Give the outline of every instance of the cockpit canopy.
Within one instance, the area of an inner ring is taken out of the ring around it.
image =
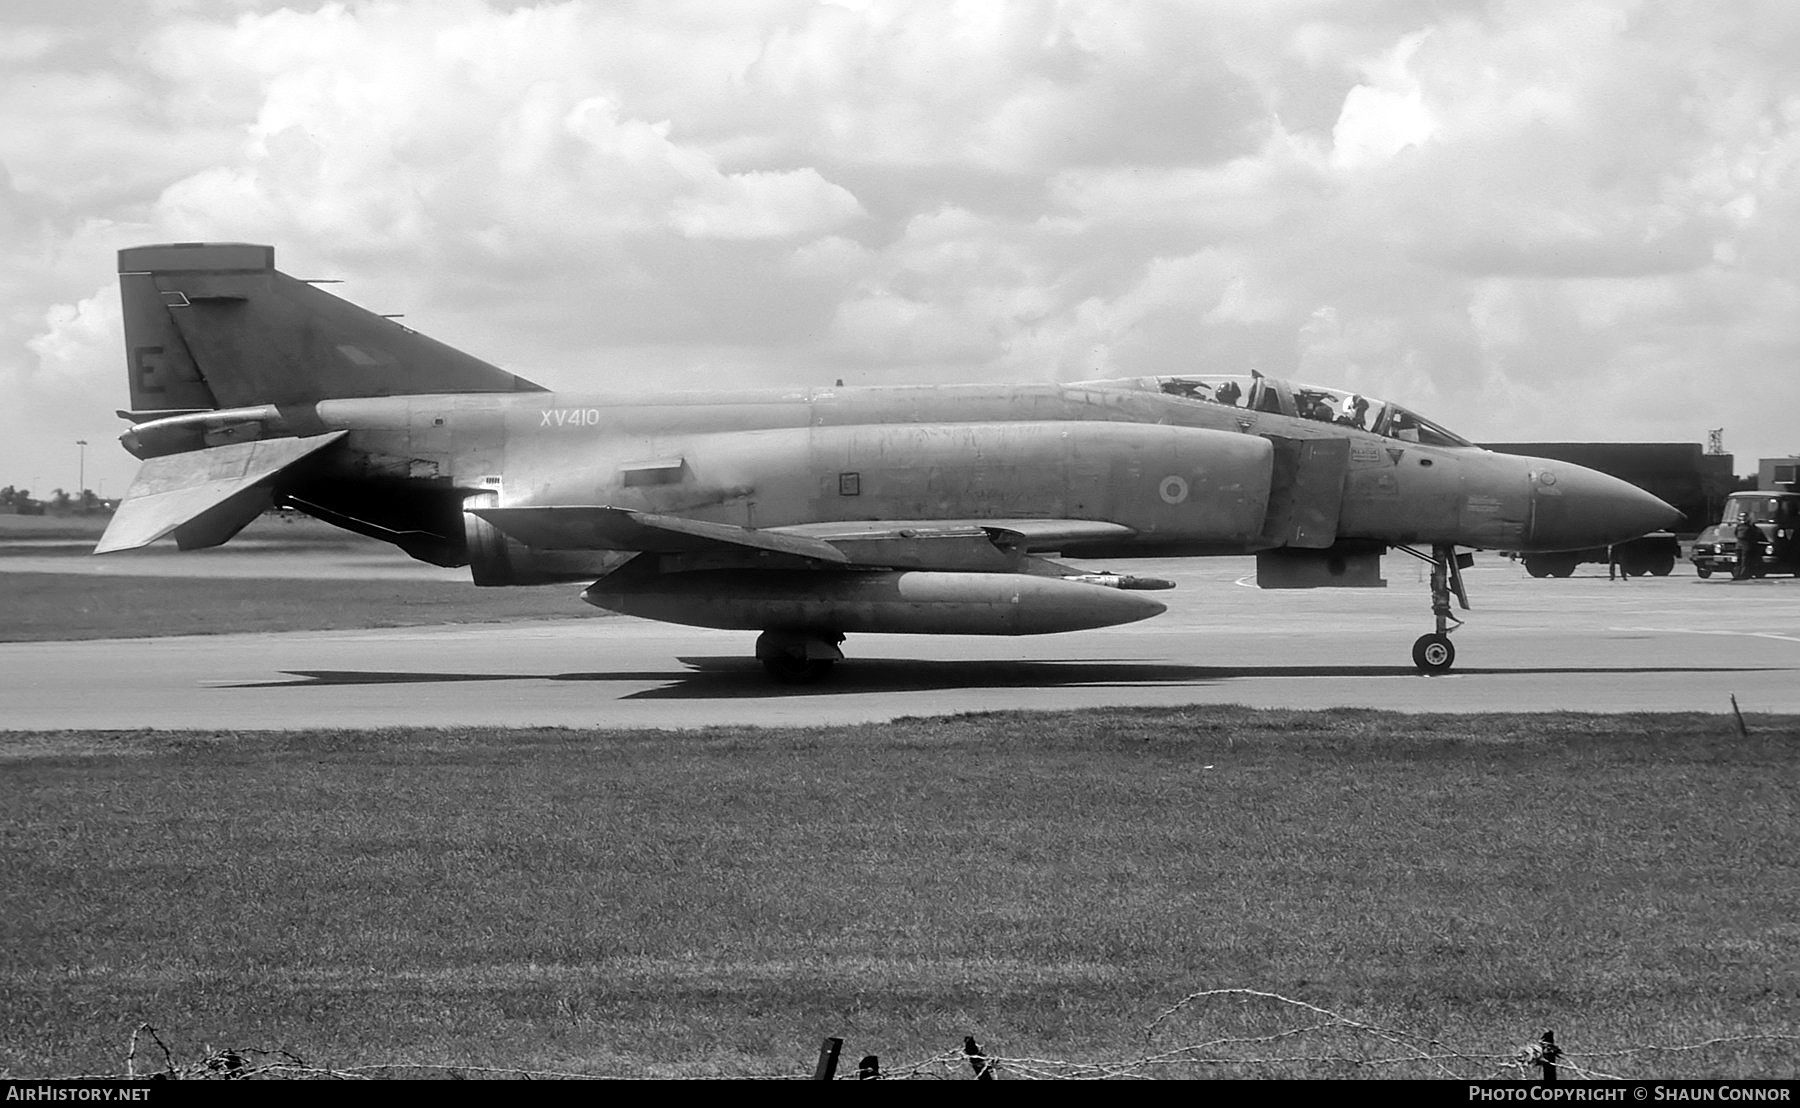
[[[1401,406],[1349,390],[1304,384],[1260,375],[1240,376],[1207,375],[1150,377],[1081,382],[1085,385],[1152,390],[1189,400],[1303,418],[1355,428],[1391,438],[1440,447],[1474,448],[1472,442]]]

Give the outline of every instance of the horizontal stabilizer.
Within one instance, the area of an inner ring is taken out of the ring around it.
[[[338,431],[323,435],[237,443],[151,458],[143,464],[94,552],[98,554],[138,548],[174,533],[182,550],[221,545],[272,504],[271,480],[279,473],[342,438],[348,432]]]
[[[528,546],[546,550],[584,550],[605,549],[671,553],[690,553],[727,548],[746,548],[838,563],[848,562],[846,555],[819,539],[603,506],[549,506],[508,508],[475,508],[470,510],[508,536]]]

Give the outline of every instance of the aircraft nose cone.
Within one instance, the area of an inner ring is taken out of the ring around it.
[[[1684,516],[1659,498],[1623,480],[1579,466],[1543,461],[1533,472],[1533,500],[1532,545],[1538,550],[1570,550],[1606,546],[1674,525]]]

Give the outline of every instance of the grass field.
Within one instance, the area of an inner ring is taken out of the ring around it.
[[[104,532],[111,519],[111,515],[101,513],[29,516],[0,512],[0,547],[11,541],[67,540],[71,542],[86,542],[89,548]],[[242,538],[302,542],[375,544],[375,540],[367,539],[297,513],[285,512],[264,515],[251,522],[240,534]]]
[[[580,585],[483,590],[468,582],[345,577],[309,578],[282,574],[272,559],[268,578],[204,576],[205,554],[194,555],[192,576],[105,575],[90,573],[6,573],[0,560],[0,642],[14,642],[296,630],[333,630],[551,618],[593,618],[607,614],[579,602]],[[68,558],[72,569],[91,549],[105,527],[106,516],[0,516],[0,550]],[[254,521],[239,538],[290,553],[389,552],[387,546],[304,517],[266,516]]]
[[[0,542],[21,538],[98,538],[112,517],[102,514],[72,515],[47,515],[31,516],[0,512]]]
[[[840,729],[622,733],[561,731],[239,734],[0,734],[6,953],[0,972],[0,1077],[121,1072],[124,1046],[138,1021],[151,1021],[181,1060],[214,1048],[284,1048],[319,1066],[421,1063],[632,1075],[806,1075],[822,1035],[844,1036],[846,1069],[867,1052],[893,1068],[958,1047],[968,1034],[1002,1057],[1121,1063],[1203,1042],[1202,1061],[1148,1072],[1237,1076],[1417,1076],[1517,1074],[1504,1060],[1548,1027],[1581,1067],[1622,1076],[1800,1076],[1800,720],[1757,718],[1747,740],[1725,719],[1695,716],[1424,716],[1201,709],[962,717]],[[1345,1027],[1233,1046],[1215,1040],[1273,1035],[1321,1022],[1315,1013],[1249,997],[1199,1000],[1145,1029],[1190,992],[1221,988],[1263,989],[1364,1022],[1439,1039],[1425,1054],[1483,1056],[1373,1065],[1410,1051]],[[162,1064],[145,1043],[139,1069]]]
[[[0,641],[14,642],[272,631],[355,629],[547,618],[589,618],[606,615],[579,601],[579,586],[482,590],[469,583],[371,579],[145,577],[31,573],[0,576]]]

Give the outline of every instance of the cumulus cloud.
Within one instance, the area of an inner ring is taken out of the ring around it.
[[[1426,36],[1424,32],[1406,36],[1389,51],[1365,66],[1367,80],[1354,86],[1346,96],[1332,134],[1332,161],[1337,166],[1351,168],[1384,162],[1404,150],[1422,144],[1430,138],[1437,126],[1424,101],[1423,87],[1417,75],[1410,70],[1409,63]]]
[[[1730,5],[1593,0],[1069,4],[883,0],[625,5],[585,2],[178,0],[72,6],[31,1],[0,15],[0,235],[14,264],[0,278],[0,379],[18,401],[0,421],[0,468],[21,466],[51,438],[102,437],[122,393],[110,253],[138,242],[208,239],[272,242],[290,273],[348,278],[343,294],[558,388],[745,382],[1059,380],[1217,368],[1296,374],[1406,399],[1474,438],[1698,439],[1715,425],[1744,456],[1790,450],[1800,348],[1800,102],[1790,60],[1800,54],[1800,10],[1776,0]]]

